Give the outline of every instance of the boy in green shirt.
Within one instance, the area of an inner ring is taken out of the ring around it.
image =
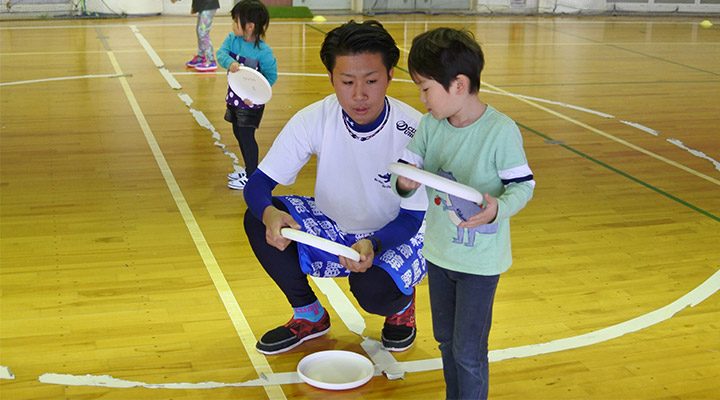
[[[429,112],[421,118],[416,134],[408,145],[404,160],[425,170],[473,187],[485,195],[482,205],[430,188],[427,192],[430,202],[426,217],[427,223],[423,253],[427,261],[433,330],[441,352],[448,399],[488,398],[488,338],[491,324],[494,296],[500,274],[508,269],[512,263],[509,218],[523,208],[532,197],[535,183],[524,153],[520,131],[514,121],[479,99],[480,75],[485,62],[482,50],[469,32],[446,28],[439,28],[419,35],[414,39],[408,60],[409,71],[420,92],[420,97]],[[405,177],[393,177],[398,194],[405,196],[414,191],[420,184]]]

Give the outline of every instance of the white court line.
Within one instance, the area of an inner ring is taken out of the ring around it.
[[[149,43],[140,32],[138,28],[134,25],[129,25],[129,27],[134,34],[136,38],[144,49],[155,65],[159,70],[160,73],[170,86],[171,88],[176,89],[181,89],[182,87],[179,83],[165,67],[162,60]]]
[[[191,107],[193,100],[190,96],[181,92],[178,96],[186,105],[196,121],[199,125],[207,129],[212,133],[211,137],[215,140],[213,144],[221,149],[224,155],[228,156],[232,161],[234,173],[244,171],[244,167],[240,166],[238,156],[233,152],[228,149],[227,145],[221,141],[221,135],[209,120],[202,112]],[[147,55],[151,58],[161,74],[168,84],[173,89],[181,89],[182,87],[169,70],[164,67],[164,63],[152,46],[144,37],[135,25],[130,25],[131,30],[144,49]]]
[[[638,123],[632,122],[630,121],[620,120],[620,122],[627,125],[635,128],[650,134],[654,136],[659,136],[659,132],[643,125]]]
[[[0,379],[4,379],[11,380],[15,378],[14,374],[11,371],[8,367],[4,366],[0,366]]]
[[[269,365],[266,358],[255,351],[255,344],[256,340],[249,325],[202,232],[174,177],[170,168],[134,95],[126,78],[120,76],[119,80],[153,155],[176,205],[181,215],[205,266],[238,334],[252,364],[259,376],[271,374],[272,370]],[[271,399],[282,399],[286,398],[281,388],[276,385],[265,386],[266,392]],[[116,72],[122,75],[122,71],[113,53],[109,50],[107,54]]]
[[[192,107],[193,100],[189,95],[182,93],[177,95],[186,105],[196,121],[200,126],[205,128],[212,133],[211,138],[214,140],[213,145],[220,148],[223,153],[232,160],[234,172],[243,172],[244,168],[239,163],[239,159],[236,154],[228,149],[228,146],[221,141],[221,135],[205,115],[200,111]]]
[[[158,55],[140,32],[135,25],[128,25],[128,26],[134,34],[139,42],[151,59],[155,65],[155,66],[159,68],[164,66],[163,62]]]
[[[80,79],[106,78],[115,78],[127,75],[107,74],[99,74],[95,75],[90,75],[72,76],[62,77],[48,78],[29,80],[0,83],[0,86],[8,86],[28,84],[40,83],[56,81],[60,81]]]
[[[491,350],[488,357],[490,362],[497,362],[509,359],[531,357],[585,347],[604,342],[656,325],[671,318],[676,314],[688,307],[696,306],[720,290],[720,269],[701,284],[673,302],[661,308],[627,321],[584,334],[543,343],[521,346],[505,349]],[[258,379],[236,383],[223,383],[215,382],[151,384],[117,379],[107,375],[98,376],[90,375],[83,376],[47,373],[39,378],[41,382],[50,384],[88,386],[98,386],[119,388],[140,386],[148,388],[183,389],[201,389],[236,386],[255,386],[293,384],[302,382],[296,372],[263,375]],[[442,369],[441,357],[397,363],[402,370],[409,373],[422,372]],[[380,375],[380,370],[376,367],[375,376]]]
[[[666,141],[682,149],[687,151],[691,154],[702,159],[710,161],[714,166],[716,170],[720,171],[720,162],[708,156],[704,153],[698,150],[692,149],[683,144],[682,140],[671,138]]]

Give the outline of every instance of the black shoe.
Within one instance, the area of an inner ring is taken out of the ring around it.
[[[269,331],[263,335],[256,345],[256,349],[263,354],[276,354],[288,351],[298,346],[306,341],[326,334],[330,328],[330,321],[328,313],[326,309],[323,316],[318,322],[314,322],[304,319],[292,319],[284,325]]]
[[[409,307],[400,314],[395,314],[386,318],[382,332],[382,343],[385,349],[389,351],[398,352],[406,350],[413,345],[416,335],[415,310],[415,299],[413,293],[413,298]]]

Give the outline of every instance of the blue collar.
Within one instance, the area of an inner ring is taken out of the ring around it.
[[[363,125],[357,123],[342,109],[342,115],[345,126],[352,137],[361,141],[364,141],[369,139],[376,135],[385,125],[387,121],[389,113],[389,108],[390,106],[387,97],[385,97],[383,110],[376,120],[370,123]]]

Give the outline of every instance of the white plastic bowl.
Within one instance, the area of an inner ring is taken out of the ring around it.
[[[338,350],[330,350],[313,353],[305,357],[298,363],[297,372],[302,380],[312,386],[323,389],[332,390],[345,390],[358,387],[368,382],[372,377],[374,373],[374,367],[371,361],[367,358],[359,354],[353,352]]]
[[[272,90],[270,85],[264,76],[259,72],[253,69],[247,67],[241,66],[237,72],[230,72],[227,77],[230,88],[242,99],[250,99],[255,104],[265,104],[272,98]]]

